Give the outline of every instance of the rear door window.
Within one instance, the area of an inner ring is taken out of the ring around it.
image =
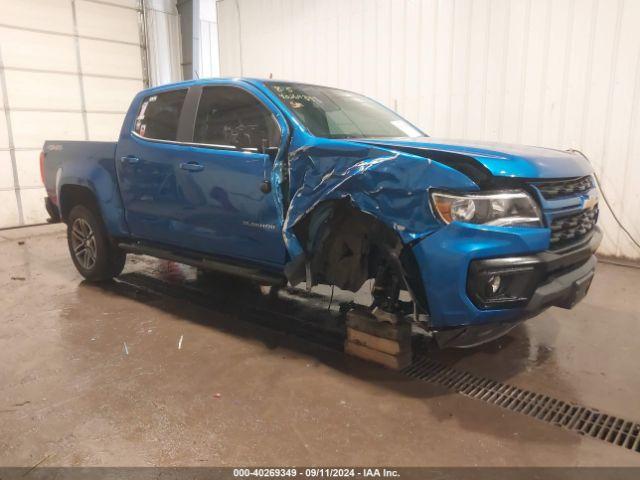
[[[279,127],[270,110],[251,94],[237,87],[221,86],[211,86],[203,88],[197,112],[193,142],[197,143],[216,146],[234,147],[240,149],[259,149],[263,146],[271,147],[280,145],[280,132]]]
[[[187,89],[176,90],[160,93],[145,98],[142,104],[138,115],[136,119],[134,131],[142,137],[153,139],[172,141],[176,141],[180,115],[185,98],[187,94]]]

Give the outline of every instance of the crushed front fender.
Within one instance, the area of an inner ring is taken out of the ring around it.
[[[432,213],[429,204],[429,189],[455,186],[462,189],[475,190],[479,187],[463,174],[449,167],[426,158],[354,142],[341,142],[333,140],[316,139],[315,143],[294,150],[289,157],[291,201],[284,221],[283,231],[288,251],[293,261],[306,251],[295,233],[295,226],[323,202],[334,200],[349,200],[355,208],[374,217],[394,230],[405,244],[412,242],[430,233],[441,226]]]

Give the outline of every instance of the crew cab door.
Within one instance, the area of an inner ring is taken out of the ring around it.
[[[281,231],[281,222],[276,205],[275,192],[262,192],[261,187],[264,180],[270,178],[275,157],[261,152],[272,147],[283,155],[286,123],[274,115],[275,107],[267,107],[268,100],[257,91],[233,85],[218,84],[197,87],[201,92],[193,123],[193,136],[180,174],[183,191],[192,193],[184,198],[191,212],[184,220],[188,226],[188,240],[192,248],[201,250],[215,244],[215,253],[258,260],[283,265],[286,259],[286,250]]]
[[[273,192],[263,192],[260,188],[264,178],[270,178],[274,159],[262,152],[267,147],[278,147],[282,155],[287,123],[275,117],[257,92],[230,85],[191,86],[183,103],[175,141],[150,139],[149,135],[154,133],[153,119],[142,107],[128,149],[118,152],[120,166],[119,175],[128,223],[133,234],[141,238],[205,253],[255,261],[275,266],[283,265],[286,259],[286,250],[281,232],[281,222]],[[129,164],[128,156],[135,158],[133,165]],[[162,100],[159,93],[153,103]]]
[[[138,239],[171,244],[175,240],[183,210],[185,206],[178,186],[179,164],[183,157],[185,148],[178,141],[178,130],[188,92],[187,87],[149,95],[142,100],[135,115],[135,119],[128,124],[129,130],[121,133],[116,152],[116,168],[119,186],[125,210],[125,217],[131,234]]]

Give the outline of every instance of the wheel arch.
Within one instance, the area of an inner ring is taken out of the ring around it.
[[[383,259],[391,260],[401,277],[413,300],[422,311],[428,312],[428,305],[419,266],[410,246],[404,243],[398,233],[390,226],[372,214],[362,210],[348,198],[321,201],[293,227],[293,231],[305,250],[304,261],[298,264],[298,278],[302,279],[306,276],[305,268],[309,265],[313,283],[324,283],[337,286],[343,290],[357,291],[366,280],[375,277],[375,266]],[[346,243],[347,251],[335,249],[341,249]]]
[[[61,186],[59,196],[60,213],[62,221],[66,223],[72,209],[77,205],[83,205],[95,212],[100,218],[100,220],[104,222],[103,217],[96,194],[89,188],[85,186],[73,184],[66,184]]]

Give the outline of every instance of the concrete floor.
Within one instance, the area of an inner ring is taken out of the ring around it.
[[[205,293],[194,292],[193,269],[144,257],[130,257],[122,281],[100,287],[83,282],[68,257],[63,226],[53,225],[0,232],[0,466],[62,465],[363,465],[428,466],[640,465],[640,455],[422,382],[346,357],[331,348],[256,324],[256,319],[269,322],[267,310],[256,310],[253,305],[275,305],[285,317],[326,318],[326,297],[312,297],[313,309],[287,298],[269,300],[262,290],[239,285],[209,285]],[[638,294],[640,270],[601,264],[588,297],[572,311],[553,309],[515,329],[506,337],[482,348],[436,352],[433,357],[449,365],[634,420],[640,420],[640,298]],[[136,288],[142,281],[155,288]]]

